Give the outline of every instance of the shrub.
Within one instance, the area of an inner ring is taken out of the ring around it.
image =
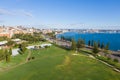
[[[114,59],[113,61],[115,62],[119,62],[118,59]]]
[[[32,59],[35,59],[35,57],[32,57]]]
[[[49,48],[51,46],[45,46],[45,48]]]
[[[108,56],[107,60],[111,60],[110,56],[109,58]]]
[[[29,57],[28,60],[29,61],[32,59]]]
[[[115,66],[115,64],[112,60],[108,60],[106,57],[100,56],[95,57],[97,58],[105,62],[106,62],[111,65]]]

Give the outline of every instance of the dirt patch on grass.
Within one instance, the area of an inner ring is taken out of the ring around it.
[[[69,69],[71,64],[71,60],[69,56],[65,56],[65,58],[62,64],[56,66],[57,69],[62,70],[68,70]]]

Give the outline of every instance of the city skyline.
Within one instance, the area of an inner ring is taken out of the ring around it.
[[[21,25],[29,25],[38,27],[42,27],[47,26],[45,27],[60,28],[70,28],[83,29],[81,28],[89,29],[93,28],[98,29],[120,29],[120,22],[119,24],[120,18],[120,13],[119,9],[120,5],[120,1],[118,0],[38,0],[1,0],[0,5],[0,25],[6,25],[10,26]],[[42,25],[44,26],[41,26]]]

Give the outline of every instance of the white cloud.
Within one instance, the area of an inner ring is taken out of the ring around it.
[[[0,15],[9,15],[22,16],[33,17],[32,13],[29,12],[25,10],[13,10],[1,9],[0,7]]]
[[[13,13],[5,9],[0,9],[0,15],[13,15]]]
[[[23,10],[17,10],[16,13],[20,15],[31,17],[33,17],[33,14],[27,11]]]

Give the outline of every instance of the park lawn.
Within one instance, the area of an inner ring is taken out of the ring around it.
[[[25,54],[21,55],[19,54],[15,56],[11,56],[10,62],[8,63],[7,64],[5,60],[0,61],[0,71],[4,71],[5,70],[13,67],[23,63],[25,62],[28,54],[26,53],[29,53],[28,49],[25,53]],[[35,42],[37,43],[28,44],[29,46],[32,45],[38,45],[47,43],[49,42]]]
[[[120,80],[120,73],[113,71],[112,69],[105,65],[95,59],[89,57],[89,56],[79,53],[79,55],[72,55],[75,54],[73,51],[69,51],[53,46],[51,47],[46,49],[36,50],[31,50],[31,57],[34,56],[35,58],[36,59],[32,60],[25,64],[19,66],[15,68],[9,70],[5,70],[5,71],[0,73],[0,80],[11,80],[9,79],[16,80]]]
[[[28,51],[26,51],[26,53],[22,55],[18,54],[17,56],[11,56],[10,62],[6,62],[5,60],[0,61],[0,71],[4,71],[4,70],[12,68],[12,67],[17,65],[21,63],[24,63],[28,54],[27,55]]]

